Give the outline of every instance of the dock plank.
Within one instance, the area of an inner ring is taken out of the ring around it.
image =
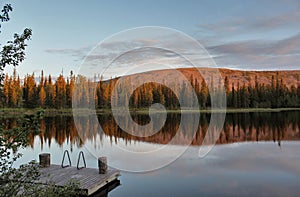
[[[109,183],[117,179],[120,175],[120,171],[113,169],[108,169],[106,174],[99,174],[98,169],[84,168],[79,170],[75,167],[69,167],[63,168],[59,165],[51,165],[45,168],[40,168],[40,173],[41,175],[38,183],[47,184],[52,181],[57,186],[63,186],[71,180],[78,181],[80,185],[80,189],[87,191],[87,195],[91,195]]]

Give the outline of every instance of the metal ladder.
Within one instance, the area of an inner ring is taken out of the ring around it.
[[[61,166],[63,168],[69,167],[71,166],[71,162],[70,155],[68,150],[65,150],[64,152],[62,161]],[[83,151],[80,151],[78,157],[77,165],[77,169],[80,170],[84,168],[86,168],[86,163]],[[64,165],[64,161],[66,156],[67,155],[69,163],[68,165]],[[83,160],[83,166],[79,167],[80,160],[81,156]]]

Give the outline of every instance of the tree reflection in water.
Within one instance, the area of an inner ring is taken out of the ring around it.
[[[141,137],[135,136],[121,130],[115,121],[112,115],[98,115],[98,122],[90,120],[88,115],[81,118],[82,124],[80,124],[78,130],[81,132],[79,136],[72,117],[73,116],[64,116],[46,117],[41,120],[41,132],[39,135],[42,148],[46,145],[50,147],[53,139],[59,146],[67,142],[71,145],[71,150],[75,146],[82,147],[87,140],[94,141],[95,138],[100,137],[100,140],[109,139],[111,143],[118,143],[119,140],[124,140],[126,144],[138,141],[160,144],[167,144],[172,139],[177,146],[192,141],[191,145],[199,147],[202,143],[209,125],[210,113],[205,113],[201,114],[198,128],[196,134],[190,131],[194,128],[181,127],[179,125],[181,117],[180,113],[168,113],[166,121],[162,129],[153,135],[146,137]],[[225,144],[237,142],[256,141],[274,141],[280,146],[282,141],[300,141],[300,111],[293,111],[291,112],[278,112],[274,113],[268,112],[261,113],[257,112],[249,113],[228,113],[222,131],[216,144]],[[147,124],[150,120],[148,115],[134,114],[132,116],[133,120],[139,124],[143,125]],[[0,120],[8,129],[17,124],[17,120],[13,118],[9,118]],[[30,135],[30,146],[34,147],[34,140],[35,136]],[[179,128],[182,135],[177,135],[174,140],[174,137]],[[99,132],[99,122],[104,132]],[[195,121],[191,115],[191,123]],[[160,121],[159,117],[156,121]]]

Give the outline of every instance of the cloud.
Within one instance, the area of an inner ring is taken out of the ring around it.
[[[209,36],[203,37],[200,40],[206,39],[210,41],[206,43],[206,47],[210,54],[212,54],[218,66],[223,66],[232,68],[265,70],[280,69],[299,69],[300,61],[300,33],[299,29],[300,23],[300,11],[299,6],[295,6],[290,10],[279,14],[275,13],[271,16],[267,16],[258,12],[255,16],[245,16],[237,18],[228,18],[218,22],[210,24],[201,24],[198,26],[202,32],[210,32]]]
[[[300,54],[300,33],[297,34],[291,37],[281,40],[274,44],[270,50],[270,53],[272,53],[275,55],[295,55]]]
[[[280,28],[289,26],[293,24],[296,25],[300,25],[300,20],[299,22],[300,14],[300,10],[295,10],[295,11],[275,16],[268,18],[261,18],[263,17],[258,18],[251,24],[250,22],[249,27],[249,29],[253,28],[254,29],[268,30],[270,29],[272,30],[276,28]]]
[[[288,14],[284,14],[262,19],[258,17],[254,21],[250,22],[242,18],[229,21],[219,24],[209,24],[201,26],[216,32],[219,31],[223,32],[224,37],[211,42],[205,41],[205,46],[209,53],[214,59],[219,67],[226,67],[244,69],[271,70],[274,69],[299,69],[300,59],[300,32],[296,32],[291,36],[275,40],[271,40],[264,36],[259,39],[254,39],[250,36],[245,40],[236,40],[232,39],[229,41],[225,39],[227,34],[235,35],[235,33],[243,31],[246,36],[248,32],[247,29],[260,30],[281,28],[290,24],[296,24],[300,22],[293,17],[300,17],[300,12],[296,11]],[[155,62],[167,65],[168,64],[174,67],[192,67],[182,56],[189,57],[202,64],[199,66],[207,67],[212,66],[208,55],[204,49],[199,53],[195,53],[196,49],[190,41],[183,39],[177,35],[168,35],[166,34],[144,40],[142,36],[129,38],[125,37],[107,41],[101,44],[101,46],[94,48],[90,54],[91,46],[74,49],[69,48],[61,49],[50,49],[46,50],[47,53],[64,55],[74,57],[80,61],[86,56],[85,63],[92,72],[93,68],[100,65],[107,66],[112,63],[115,69],[122,69],[127,68],[130,64],[141,65],[151,62]],[[202,44],[205,38],[201,37],[199,43]],[[171,51],[176,48],[179,51]]]
[[[208,47],[208,51],[212,54],[217,54],[216,60],[217,64],[225,66],[239,65],[243,65],[243,68],[254,69],[299,69],[300,61],[300,33],[295,35],[288,38],[273,41],[267,40],[249,40],[245,41],[233,42]]]
[[[76,61],[81,61],[89,52],[92,48],[91,46],[86,46],[84,47],[78,48],[72,49],[74,48],[58,48],[46,49],[45,52],[51,54],[65,56],[72,57],[74,58],[75,56]]]
[[[90,63],[92,62],[96,64],[103,61],[110,62],[114,61],[120,64],[128,64],[133,62],[138,63],[143,63],[151,61],[156,61],[164,59],[164,60],[173,61],[176,59],[183,58],[180,56],[190,56],[196,53],[195,50],[198,50],[197,54],[208,57],[208,54],[204,48],[204,46],[199,53],[199,50],[199,45],[195,39],[196,44],[190,39],[178,37],[178,35],[169,35],[167,36],[162,36],[156,39],[132,39],[128,38],[128,40],[122,37],[117,40],[107,41],[103,43],[99,46],[95,48],[86,60]]]
[[[212,35],[217,36],[215,35],[222,36],[231,36],[239,34],[257,33],[259,32],[264,33],[267,31],[272,31],[284,28],[287,29],[297,29],[300,25],[300,8],[292,11],[268,17],[259,15],[254,17],[250,16],[246,17],[232,18],[228,18],[225,20],[219,22],[208,24],[199,24],[198,26],[203,33],[209,31]]]

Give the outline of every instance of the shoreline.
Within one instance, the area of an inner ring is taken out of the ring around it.
[[[300,108],[237,108],[239,109],[231,108],[227,108],[226,110],[220,109],[213,109],[215,110],[207,109],[196,110],[182,109],[166,110],[167,113],[241,113],[262,112],[260,113],[267,112],[271,112],[294,111],[300,111]],[[35,113],[39,111],[44,111],[44,116],[58,116],[56,115],[72,116],[74,111],[70,108],[64,109],[45,109],[37,108],[33,109],[21,108],[3,108],[5,109],[0,109],[0,118],[11,117],[34,114]],[[130,109],[131,114],[149,114],[149,109]],[[94,111],[89,109],[77,109],[76,112],[79,115],[86,115],[94,113]],[[100,109],[96,110],[96,114],[112,114],[112,112],[108,109],[103,109],[99,110]],[[158,113],[162,113],[165,111],[154,111]]]

